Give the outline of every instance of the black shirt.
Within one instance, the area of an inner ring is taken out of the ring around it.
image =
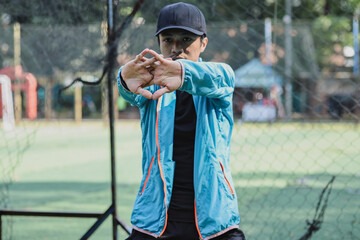
[[[196,115],[195,108],[192,96],[186,92],[176,91],[176,99],[175,120],[174,131],[173,154],[173,159],[175,162],[175,169],[172,195],[168,213],[169,221],[190,222],[195,222],[194,211],[194,189],[193,178],[194,156],[195,131],[196,129]]]

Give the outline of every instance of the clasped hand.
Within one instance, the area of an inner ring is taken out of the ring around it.
[[[125,65],[122,70],[121,75],[130,91],[136,94],[141,95],[149,99],[153,99],[155,100],[161,97],[163,94],[171,92],[181,87],[182,83],[182,67],[181,63],[165,58],[161,55],[150,49],[145,49],[132,60]],[[145,88],[152,85],[157,85],[162,87],[153,93],[146,89]],[[154,57],[150,58],[147,58],[144,56],[148,53]]]

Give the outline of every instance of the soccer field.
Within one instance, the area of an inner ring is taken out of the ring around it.
[[[306,231],[306,220],[312,220],[320,193],[332,176],[336,177],[325,214],[324,223],[312,239],[345,239],[349,240],[360,239],[360,131],[358,126],[351,124],[329,123],[277,123],[272,125],[266,124],[235,124],[232,142],[232,156],[231,160],[233,179],[238,197],[242,228],[249,239],[263,240],[270,239],[299,239]],[[0,149],[0,156],[8,156],[5,151],[20,151],[19,146],[29,144],[21,158],[9,158],[8,161],[17,161],[11,173],[14,183],[4,185],[10,189],[0,196],[7,196],[7,206],[12,209],[23,209],[45,211],[75,211],[104,212],[110,205],[110,156],[109,131],[103,122],[84,122],[78,125],[68,122],[34,123],[23,125],[22,134],[9,136],[2,132],[4,139]],[[117,121],[116,126],[116,147],[118,198],[118,216],[129,224],[132,206],[137,193],[141,175],[141,141],[140,122],[136,120],[130,121]],[[10,236],[15,240],[22,239],[32,240],[45,239],[79,239],[96,220],[89,219],[35,217],[3,217],[3,237]],[[90,239],[111,239],[111,222],[109,218],[95,233]],[[119,228],[119,239],[124,239],[127,235]],[[32,138],[26,138],[26,132],[32,132]],[[1,184],[5,181],[3,177]]]

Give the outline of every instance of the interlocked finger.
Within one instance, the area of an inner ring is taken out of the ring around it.
[[[143,96],[148,99],[152,99],[153,95],[151,92],[141,87],[139,87],[135,93]]]
[[[166,93],[170,92],[170,91],[167,87],[163,87],[157,90],[157,91],[152,94],[152,99],[156,100]]]
[[[146,59],[148,58],[143,58],[144,61],[141,63],[141,66],[149,69],[149,67],[150,69],[153,65],[157,60],[154,58]]]
[[[135,59],[134,60],[135,64],[137,64],[143,62],[144,60],[145,55],[149,52],[149,49],[144,49],[140,54],[136,55]]]
[[[155,59],[161,63],[164,63],[165,60],[162,54],[159,54],[153,50],[148,50],[148,53],[152,55]]]

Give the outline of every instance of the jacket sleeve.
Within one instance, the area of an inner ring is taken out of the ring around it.
[[[205,96],[209,98],[223,98],[233,94],[234,88],[235,76],[234,72],[230,66],[224,63],[206,62],[194,62],[186,60],[179,60],[183,65],[184,69],[183,70],[184,78],[182,86],[179,90],[187,92],[194,95],[198,95]]]
[[[121,96],[132,105],[135,106],[141,107],[142,106],[149,100],[141,95],[138,95],[133,93],[127,89],[126,88],[121,81],[121,77],[120,76],[122,68],[120,68],[118,72],[117,79],[117,84],[118,90]]]

